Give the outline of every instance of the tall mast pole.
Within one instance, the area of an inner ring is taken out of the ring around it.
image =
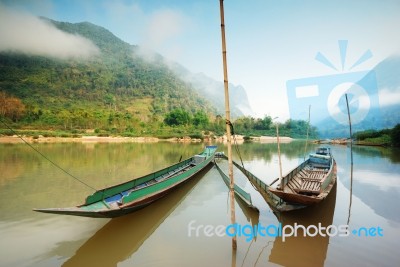
[[[276,126],[277,143],[278,153],[279,169],[279,174],[280,174],[279,178],[280,182],[280,187],[282,190],[283,191],[284,184],[282,176],[282,169],[281,156],[280,147],[279,130],[279,126],[277,121]]]
[[[351,164],[350,175],[350,194],[349,209],[347,223],[347,225],[349,225],[351,212],[352,200],[352,194],[353,176],[353,162],[352,143],[353,145],[352,138],[352,131],[351,118],[349,106],[347,93],[346,92],[345,96],[347,108],[349,125],[350,143]]]
[[[230,179],[230,205],[231,223],[234,224],[236,223],[235,214],[234,189],[233,165],[232,156],[231,140],[230,115],[229,95],[228,86],[227,58],[226,53],[225,25],[224,22],[224,11],[223,0],[220,0],[220,6],[221,28],[222,44],[223,66],[224,80],[225,102],[226,126],[227,141],[228,149],[228,175]],[[235,251],[237,248],[237,243],[236,236],[232,236],[232,247]]]
[[[310,120],[310,115],[311,105],[309,105],[308,120],[307,128],[306,137],[305,150],[303,158],[304,162],[305,160],[305,159],[307,151],[308,140],[309,136]]]

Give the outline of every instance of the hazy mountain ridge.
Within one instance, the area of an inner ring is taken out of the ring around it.
[[[379,107],[371,105],[371,106],[365,119],[359,123],[352,124],[353,132],[367,130],[371,129],[378,130],[386,128],[393,128],[396,124],[400,123],[400,56],[391,56],[382,61],[373,68],[370,72],[375,73],[378,92],[378,94],[369,95],[369,97],[379,99]],[[315,124],[318,128],[320,135],[327,138],[334,137],[347,137],[349,133],[348,125],[342,125],[332,124],[332,118],[328,118]],[[342,111],[346,110],[345,103],[343,101],[340,103]],[[361,84],[363,84],[369,75],[361,80]],[[374,81],[366,81],[369,82],[376,82]]]
[[[164,114],[176,108],[182,108],[191,113],[202,110],[211,115],[221,114],[220,102],[214,102],[213,90],[202,88],[179,77],[176,72],[171,70],[169,65],[161,55],[157,54],[153,55],[151,61],[147,60],[140,55],[138,46],[129,44],[123,41],[106,29],[88,22],[75,23],[61,22],[41,18],[64,32],[85,37],[98,47],[100,52],[89,59],[60,59],[11,51],[7,52],[0,52],[0,90],[5,91],[22,99],[27,106],[28,112],[36,112],[52,114],[57,114],[64,110],[74,111],[81,110],[92,113],[102,110],[106,112],[112,110],[124,113],[130,113],[138,119],[144,121],[157,119],[161,121]],[[242,91],[241,98],[247,97],[246,93]],[[243,115],[240,111],[236,115]],[[234,96],[236,90],[232,89]],[[223,87],[222,92],[215,95],[223,94]],[[210,79],[213,83],[217,82]]]
[[[171,69],[180,77],[184,80],[192,85],[201,95],[206,96],[209,101],[216,107],[217,111],[220,115],[225,115],[224,88],[224,83],[220,81],[217,81],[209,77],[203,73],[192,73],[185,68],[179,64],[174,64],[170,64]],[[249,103],[248,98],[246,91],[244,87],[240,85],[235,85],[229,82],[229,90],[230,102],[231,116],[235,118],[240,116],[247,115],[252,115],[253,113]]]

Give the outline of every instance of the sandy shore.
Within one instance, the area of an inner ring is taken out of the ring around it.
[[[254,138],[254,141],[258,141],[262,143],[272,143],[277,142],[277,138],[275,137],[266,136],[262,136],[260,137]],[[279,139],[280,143],[288,143],[294,140],[293,138],[283,136],[281,137],[280,135]]]
[[[160,139],[155,137],[110,137],[88,136],[83,136],[78,138],[70,137],[45,137],[40,135],[39,137],[34,138],[30,136],[21,136],[25,141],[29,143],[69,143],[73,142],[82,143],[122,143],[126,142],[147,143],[151,143],[163,141],[172,142],[202,142],[202,139],[194,139],[189,137],[179,138]],[[0,143],[25,143],[19,136],[13,135],[15,136],[0,136]]]
[[[87,136],[83,136],[78,138],[70,137],[46,137],[40,135],[40,136],[35,138],[31,136],[21,136],[25,141],[29,143],[69,143],[73,142],[80,143],[125,143],[129,142],[144,143],[151,143],[163,141],[170,142],[202,142],[202,139],[193,139],[189,137],[177,138],[161,139],[154,137],[111,137]],[[13,135],[15,136],[0,136],[0,143],[25,143],[19,136]],[[263,137],[255,137],[250,139],[253,141],[265,143],[271,143],[276,142],[276,137],[261,136]],[[280,142],[285,143],[291,142],[293,139],[289,137],[280,137]],[[238,143],[243,143],[244,141],[243,136],[238,135],[234,137]],[[214,141],[219,142],[226,142],[226,137],[225,136],[214,139]],[[204,141],[209,142],[209,138],[205,138]]]
[[[132,142],[158,142],[159,140],[158,138],[150,137],[108,137],[88,136],[84,136],[79,138],[67,137],[47,137],[39,136],[39,138],[27,137],[22,137],[26,142],[31,143],[65,143],[69,142],[94,143],[111,143]],[[17,136],[0,136],[0,143],[23,143],[24,141]]]

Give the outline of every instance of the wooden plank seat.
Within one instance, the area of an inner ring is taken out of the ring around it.
[[[304,178],[303,177],[301,187],[295,190],[298,193],[304,193],[319,194],[321,189],[321,181],[320,179],[316,179]]]
[[[302,170],[300,173],[301,178],[304,179],[321,179],[325,176],[327,172],[324,170]]]

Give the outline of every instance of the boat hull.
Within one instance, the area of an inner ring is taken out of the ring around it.
[[[172,191],[176,189],[186,182],[191,178],[198,173],[197,171],[195,174],[189,177],[185,180],[175,186],[146,199],[142,201],[138,201],[130,203],[121,208],[117,209],[102,210],[96,211],[91,211],[85,210],[79,207],[58,208],[38,209],[34,209],[34,211],[45,213],[57,214],[62,215],[69,215],[86,217],[97,218],[113,218],[122,216],[136,211],[144,208],[148,206],[159,199],[160,199],[167,195]],[[208,167],[201,169],[199,172],[203,170],[207,168]]]
[[[45,213],[49,213],[63,215],[68,215],[98,218],[112,218],[122,216],[139,210],[149,205],[155,201],[163,197],[190,179],[198,173],[206,168],[213,160],[216,147],[212,147],[212,152],[208,154],[204,161],[196,163],[197,164],[188,171],[175,175],[170,178],[171,183],[165,186],[162,186],[162,182],[155,184],[157,190],[151,190],[151,186],[138,190],[133,192],[132,196],[124,191],[119,193],[121,195],[120,199],[116,200],[112,203],[106,202],[107,198],[91,203],[86,203],[75,207],[59,208],[33,209],[35,211]],[[134,193],[140,193],[144,196],[135,197]],[[107,192],[110,188],[105,189],[96,192]],[[87,198],[87,200],[93,197],[95,194]],[[129,201],[130,197],[135,199]],[[114,198],[117,194],[110,198]],[[158,171],[153,174],[159,173]],[[192,158],[195,159],[196,156]],[[111,188],[112,190],[115,186]]]
[[[274,188],[270,187],[269,190],[274,194],[285,201],[286,202],[293,204],[298,204],[306,206],[308,206],[316,204],[320,202],[326,198],[334,186],[336,182],[337,178],[337,170],[336,163],[337,162],[333,161],[332,173],[331,180],[330,180],[328,185],[320,194],[316,195],[308,195],[296,193],[285,192],[281,190]]]

